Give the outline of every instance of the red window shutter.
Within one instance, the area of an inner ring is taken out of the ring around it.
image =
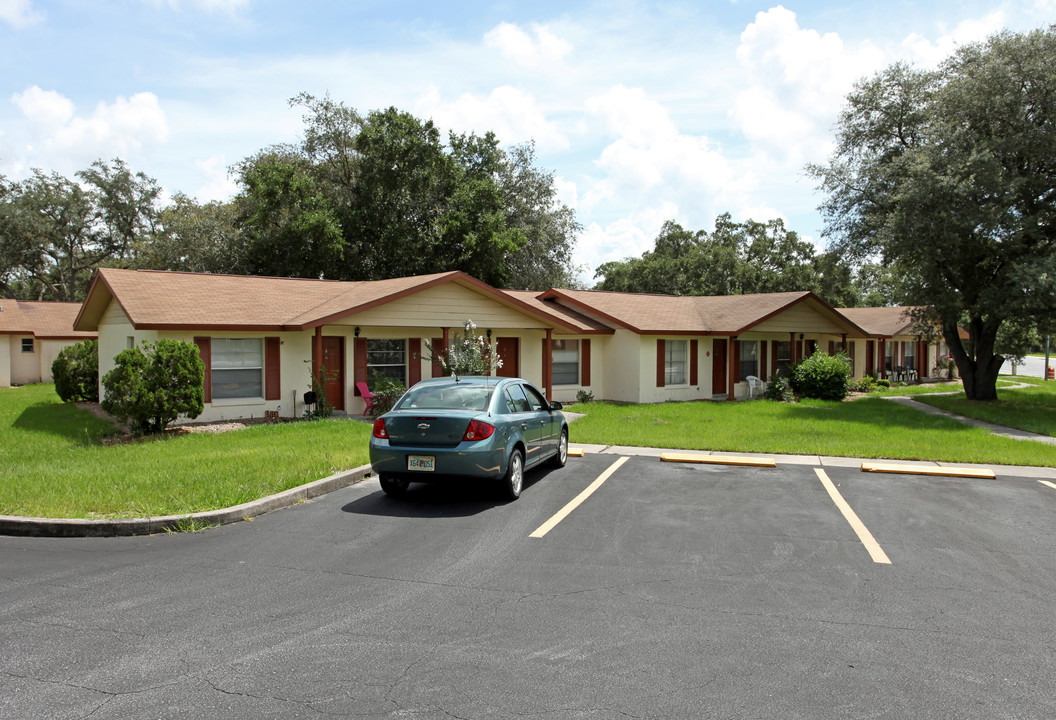
[[[666,341],[658,338],[657,343],[656,385],[658,387],[665,387],[665,359]]]
[[[367,342],[366,338],[354,338],[354,383],[367,382]],[[355,386],[354,395],[361,396],[358,386]]]
[[[413,386],[421,380],[421,338],[410,338],[408,341],[408,387]]]
[[[446,350],[446,345],[443,338],[432,338],[431,345],[433,358],[432,367],[432,377],[442,377],[444,374],[443,368],[435,358],[441,356]]]
[[[738,340],[733,343],[731,363],[732,365],[732,382],[736,383],[743,379],[740,376],[740,367],[741,347],[742,341]]]
[[[591,343],[590,339],[583,339],[581,342],[581,385],[588,388],[591,384]]]
[[[265,355],[264,359],[265,375],[265,400],[279,400],[281,391],[280,384],[280,337],[265,337]]]
[[[835,341],[830,340],[828,343],[828,354],[830,355],[834,355],[835,353]]]
[[[689,384],[695,386],[698,382],[698,339],[691,339],[689,345],[689,361],[690,365]]]
[[[767,378],[767,349],[769,342],[762,340],[759,343],[759,361],[758,363],[760,379],[765,381]]]
[[[193,339],[199,350],[199,354],[205,366],[204,379],[204,403],[211,403],[211,338],[207,337],[196,337]]]

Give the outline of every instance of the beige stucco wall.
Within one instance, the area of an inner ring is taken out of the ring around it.
[[[0,387],[11,387],[11,370],[12,346],[9,337],[0,335]]]
[[[475,322],[479,334],[483,335],[486,329],[510,328],[525,329],[546,327],[546,323],[478,292],[454,283],[450,283],[428,289],[407,297],[395,300],[373,309],[335,321],[333,325],[353,325],[379,327],[397,327],[462,328],[467,319]]]
[[[33,337],[29,335],[10,335],[9,339],[10,345],[10,385],[21,385],[40,382],[40,359],[42,350],[39,340],[34,339],[34,347],[33,352],[22,352],[22,339]]]

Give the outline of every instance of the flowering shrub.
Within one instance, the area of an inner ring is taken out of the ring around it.
[[[456,336],[449,339],[448,347],[439,353],[426,340],[425,345],[430,355],[424,359],[439,363],[445,375],[458,376],[488,376],[503,365],[498,355],[496,343],[474,333],[477,325],[471,320],[467,320],[461,337]]]

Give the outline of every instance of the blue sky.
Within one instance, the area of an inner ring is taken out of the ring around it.
[[[287,101],[299,92],[326,95],[363,111],[392,105],[432,119],[444,130],[495,132],[505,144],[535,139],[539,166],[554,171],[563,200],[575,208],[583,227],[575,258],[588,282],[597,264],[647,251],[665,219],[709,231],[717,214],[729,211],[737,220],[783,217],[790,228],[822,245],[819,195],[802,168],[827,157],[836,114],[854,82],[899,59],[931,67],[962,43],[981,40],[1003,28],[1019,31],[1056,24],[1056,0],[905,2],[599,2],[284,2],[257,0],[128,0],[124,2],[0,0],[0,173],[19,180],[36,167],[69,175],[98,158],[120,157],[158,180],[169,194],[180,191],[204,200],[229,198],[237,189],[226,172],[231,165],[267,145],[298,140],[302,114]]]

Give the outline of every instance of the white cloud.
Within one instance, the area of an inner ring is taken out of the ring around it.
[[[236,195],[239,189],[238,185],[231,177],[228,171],[228,165],[225,155],[221,154],[212,156],[206,159],[195,161],[195,166],[207,181],[195,194],[196,199],[203,204],[212,201],[226,201]]]
[[[72,102],[55,91],[46,91],[34,85],[19,93],[14,94],[11,99],[30,122],[33,134],[37,137],[47,137],[68,123],[74,114],[74,106]]]
[[[756,14],[755,21],[744,30],[735,56],[748,73],[749,83],[738,96],[731,111],[731,116],[750,140],[761,143],[774,155],[789,164],[799,166],[805,161],[820,157],[827,146],[830,129],[847,94],[858,79],[880,69],[886,62],[885,54],[870,42],[850,47],[835,33],[821,34],[812,29],[799,28],[795,14],[781,6]]]
[[[911,60],[926,66],[936,66],[946,58],[952,55],[959,46],[974,42],[981,41],[1003,29],[1008,21],[1004,11],[997,10],[980,19],[968,19],[961,22],[951,31],[941,36],[933,42],[929,41],[919,33],[912,33],[902,43],[903,48]]]
[[[98,158],[106,159],[117,156],[127,160],[136,156],[139,152],[165,143],[169,136],[168,123],[155,95],[149,92],[137,93],[129,98],[119,97],[111,104],[100,102],[90,116],[77,116],[73,102],[58,93],[32,86],[12,97],[12,102],[19,108],[27,122],[28,134],[35,139],[35,144],[25,146],[23,157],[10,158],[11,165],[49,166],[68,171],[72,168],[80,168]]]
[[[430,117],[440,126],[462,132],[474,131],[478,133],[492,130],[503,144],[518,143],[533,139],[540,149],[566,149],[569,145],[568,139],[555,123],[548,121],[538,106],[534,96],[523,90],[509,86],[503,86],[494,89],[486,98],[466,93],[452,102],[444,102],[437,87],[432,87],[415,101],[415,114]]]
[[[235,15],[249,7],[250,0],[189,0],[185,3],[180,0],[143,0],[159,9],[163,5],[177,11],[185,4],[204,12],[211,13],[222,13],[230,15]]]
[[[537,69],[556,66],[572,51],[572,45],[565,40],[556,36],[544,26],[537,24],[531,26],[535,38],[515,24],[504,22],[485,33],[484,39],[487,46],[497,49],[505,58],[526,69]]]
[[[596,164],[607,173],[584,197],[584,204],[588,206],[623,193],[636,195],[661,188],[667,196],[704,193],[722,193],[731,187],[740,185],[723,153],[708,138],[680,133],[663,105],[652,99],[641,89],[617,86],[587,101],[587,109],[601,120],[607,132],[617,137],[600,154]]]
[[[0,20],[17,29],[21,29],[43,21],[44,13],[35,9],[31,0],[0,0]]]

